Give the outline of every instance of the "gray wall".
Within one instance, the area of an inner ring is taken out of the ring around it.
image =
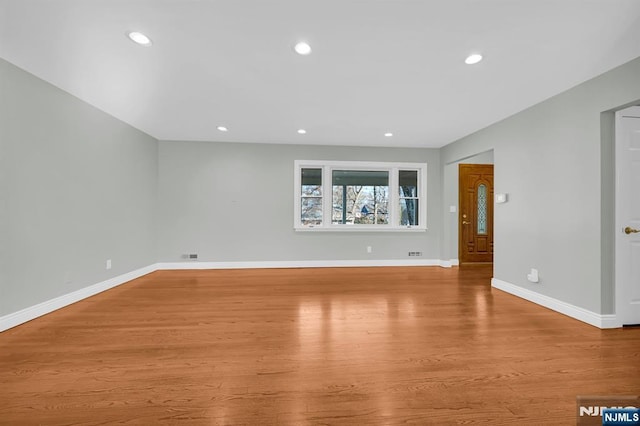
[[[0,59],[0,316],[33,305],[159,261],[180,261],[183,253],[199,252],[202,261],[258,261],[406,259],[408,251],[422,251],[426,260],[458,257],[449,205],[454,205],[455,177],[450,165],[477,154],[493,150],[496,191],[509,193],[509,202],[495,208],[495,277],[599,313],[613,313],[613,200],[612,111],[640,100],[640,58],[438,150],[239,144],[157,141]],[[428,231],[412,233],[306,233],[293,231],[293,160],[421,161],[428,163]],[[540,270],[541,283],[529,284],[525,276],[532,266]],[[113,259],[113,270],[105,271],[105,259]],[[373,253],[366,254],[366,246],[373,246]]]
[[[180,261],[183,253],[198,253],[201,261],[270,261],[408,259],[407,251],[423,251],[423,259],[440,259],[441,201],[439,149],[398,149],[219,143],[161,141],[159,156],[159,262]],[[381,233],[339,232],[295,232],[293,228],[293,169],[295,159],[306,160],[336,160],[426,162],[428,166],[427,231],[408,233],[397,232]],[[366,246],[373,246],[372,254],[366,254]]]
[[[113,118],[70,95],[0,59],[0,210],[0,316],[5,315],[151,264],[155,263],[155,212],[157,192],[157,140]],[[105,268],[106,259],[112,259],[113,267],[109,272]]]
[[[598,313],[613,313],[612,298],[615,284],[610,280],[611,272],[602,269],[610,267],[610,253],[602,249],[609,245],[601,238],[615,231],[610,225],[614,207],[611,198],[602,198],[602,189],[610,188],[614,165],[604,145],[612,143],[610,138],[604,138],[601,129],[601,113],[622,107],[640,99],[640,58],[624,65],[443,148],[441,162],[447,164],[476,153],[494,149],[495,191],[509,193],[509,202],[495,207],[495,252],[494,277]],[[531,284],[525,278],[531,267],[539,268],[540,284]]]
[[[443,198],[443,223],[442,258],[446,260],[459,258],[458,247],[458,226],[459,190],[458,186],[459,178],[458,165],[462,163],[469,164],[494,164],[493,151],[489,151],[475,155],[447,164],[442,164]],[[456,212],[450,212],[450,206],[456,206]]]

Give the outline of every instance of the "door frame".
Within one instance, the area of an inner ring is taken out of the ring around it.
[[[620,278],[623,274],[620,258],[619,248],[621,247],[626,236],[622,231],[626,225],[626,218],[621,218],[621,203],[622,197],[620,185],[620,178],[618,165],[622,142],[621,127],[620,122],[623,112],[635,107],[640,110],[640,106],[632,106],[621,109],[615,112],[614,123],[615,130],[614,145],[615,185],[615,209],[614,266],[614,301],[616,321],[619,327],[625,324],[621,315],[625,303],[624,294],[622,290],[623,284]]]

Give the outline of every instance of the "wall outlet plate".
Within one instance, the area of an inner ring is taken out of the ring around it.
[[[506,203],[508,200],[508,194],[506,193],[498,193],[496,194],[495,195],[495,202],[499,204],[502,203]]]

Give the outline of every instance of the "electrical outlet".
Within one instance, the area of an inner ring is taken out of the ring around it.
[[[367,249],[367,253],[372,253],[372,248],[371,246],[367,246],[366,251]]]
[[[410,251],[409,253],[408,251],[408,256],[411,257],[418,257],[422,256],[422,252],[416,251]]]
[[[198,254],[189,254],[189,259],[192,260],[197,260],[198,258]]]
[[[110,270],[112,267],[112,261],[111,259],[107,259],[106,262],[106,270]]]

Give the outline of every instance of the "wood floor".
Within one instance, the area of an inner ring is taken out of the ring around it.
[[[0,425],[138,424],[247,425],[320,425],[324,424],[383,425],[408,424],[575,424],[577,395],[640,395],[640,329],[601,330],[490,288],[490,266],[446,269],[435,267],[184,271],[159,271],[0,334]]]

